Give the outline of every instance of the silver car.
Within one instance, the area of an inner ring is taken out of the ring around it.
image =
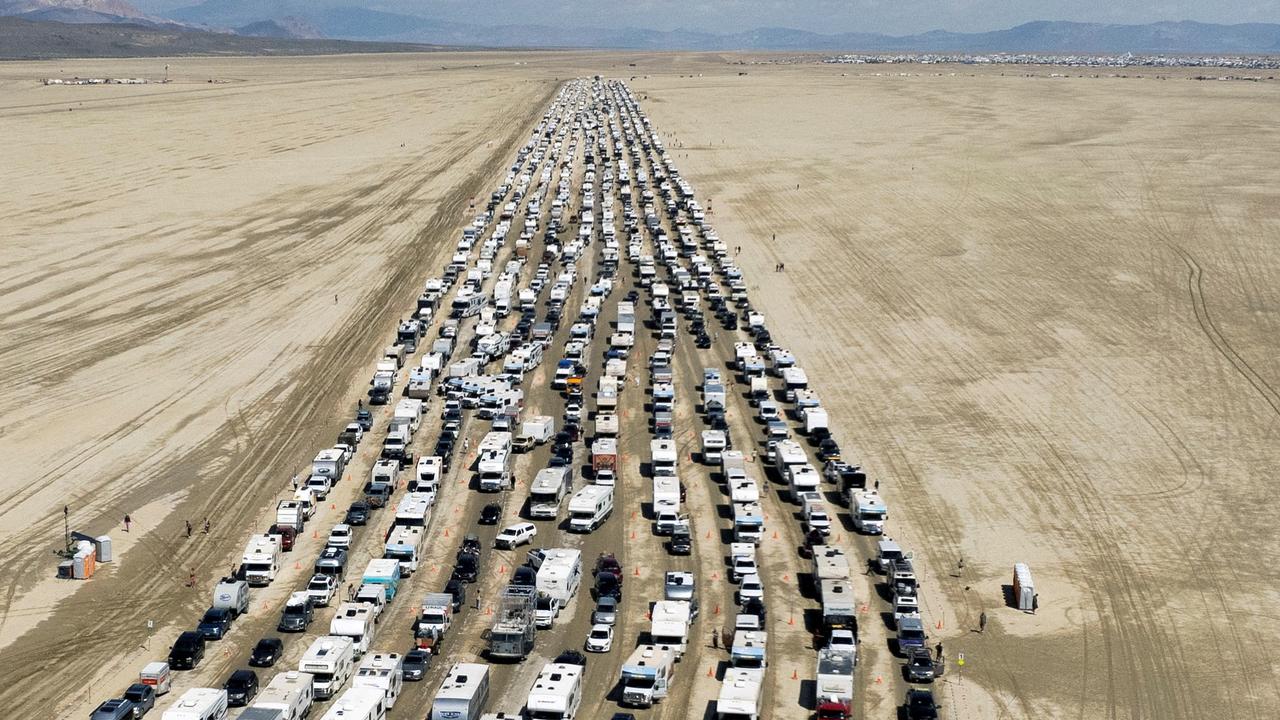
[[[592,614],[591,621],[593,625],[603,624],[613,626],[617,621],[617,615],[618,603],[617,599],[611,596],[604,596],[599,599],[595,608]]]

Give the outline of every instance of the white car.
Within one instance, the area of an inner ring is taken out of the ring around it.
[[[613,639],[613,627],[603,624],[597,624],[592,627],[586,640],[585,649],[589,652],[598,652],[602,653],[611,651]]]
[[[509,549],[513,549],[522,545],[531,543],[536,535],[538,529],[531,523],[524,522],[516,524],[503,529],[494,539],[495,547]]]
[[[325,545],[332,547],[339,547],[346,548],[350,547],[352,539],[352,530],[349,524],[341,523],[336,525],[332,528]]]
[[[853,631],[847,630],[832,630],[828,638],[827,646],[836,651],[852,653],[856,651],[856,641]]]
[[[333,598],[336,586],[336,579],[332,576],[318,573],[313,576],[307,585],[306,594],[311,597],[314,605],[319,606],[328,606]]]
[[[764,595],[764,589],[760,578],[758,574],[750,574],[742,577],[740,581],[738,592],[740,603],[750,599],[762,599]]]
[[[749,575],[758,575],[758,567],[755,558],[746,556],[739,555],[732,558],[731,576],[734,581],[738,581]]]

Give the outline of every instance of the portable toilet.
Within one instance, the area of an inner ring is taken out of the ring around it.
[[[1029,567],[1024,563],[1016,563],[1014,568],[1013,583],[1014,600],[1017,609],[1027,612],[1034,612],[1037,608],[1038,603],[1033,579]]]
[[[99,563],[108,563],[112,561],[112,542],[110,536],[105,535],[95,538],[96,552],[96,561]]]
[[[73,558],[73,577],[76,579],[87,579],[91,577],[96,569],[94,544],[86,541],[80,541],[77,545],[77,550]]]

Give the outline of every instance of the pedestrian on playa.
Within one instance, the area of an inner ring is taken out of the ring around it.
[[[203,524],[203,534],[209,534],[210,528],[210,522],[207,516],[205,516]]]
[[[194,589],[196,582],[196,576],[194,568],[190,568],[189,577],[186,586]]]
[[[877,478],[874,483],[874,488],[877,492],[879,490],[880,482]]]
[[[298,485],[299,481],[298,474],[294,474],[292,478],[292,486],[294,491],[298,490]]]
[[[943,645],[940,641],[936,648],[937,654],[937,660],[940,661],[943,659],[944,652]]]
[[[712,637],[713,645],[713,649],[719,649],[719,640],[720,632],[718,629],[713,631]]]
[[[987,616],[984,610],[980,615],[979,622],[979,633],[985,633],[985,628],[987,624]]]
[[[185,520],[186,532],[186,538],[191,538],[193,529],[189,520]]]
[[[129,514],[126,514],[123,519],[124,525],[124,531],[129,533],[131,524],[131,518]]]

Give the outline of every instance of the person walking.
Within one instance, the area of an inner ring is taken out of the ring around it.
[[[189,520],[185,520],[186,532],[186,537],[189,538],[192,536],[192,532],[193,530],[192,525]]]
[[[979,622],[979,633],[985,633],[985,628],[987,624],[987,615],[984,610],[980,615]]]
[[[939,642],[936,649],[937,654],[936,656],[938,661],[942,661],[944,653],[943,644]]]
[[[299,479],[298,474],[295,473],[292,478],[292,487],[295,492],[298,490]]]
[[[194,568],[190,568],[189,573],[189,577],[186,586],[190,588],[194,588],[196,584],[196,576]]]
[[[203,534],[209,534],[210,528],[210,522],[207,516],[205,516],[203,524]]]
[[[129,533],[131,524],[131,518],[129,514],[126,514],[123,519],[124,525],[124,531]]]

